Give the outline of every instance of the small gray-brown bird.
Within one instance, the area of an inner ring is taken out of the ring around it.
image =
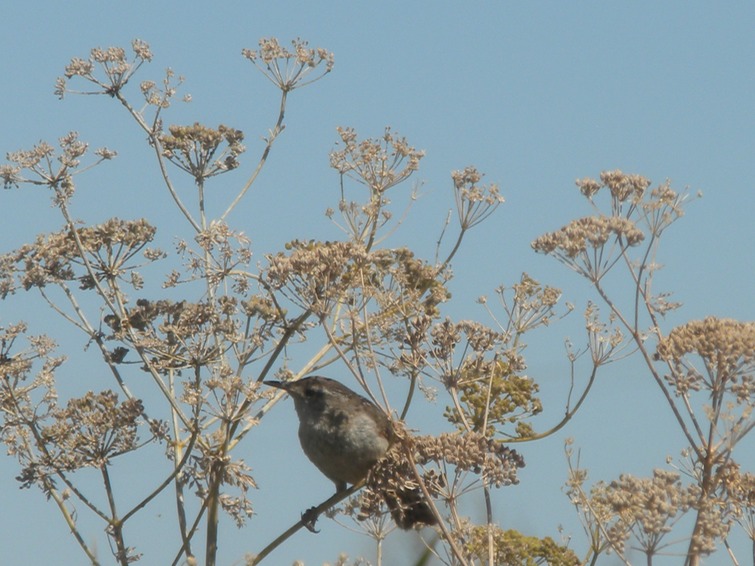
[[[345,490],[347,484],[354,484],[365,478],[372,467],[387,451],[394,440],[390,421],[383,411],[373,403],[337,381],[325,377],[313,376],[292,382],[264,381],[265,384],[284,390],[293,398],[300,424],[298,434],[303,451],[321,472],[335,483],[337,492]],[[431,525],[438,522],[418,489],[403,489],[394,496],[383,495],[395,521],[401,528],[406,529],[421,525]]]

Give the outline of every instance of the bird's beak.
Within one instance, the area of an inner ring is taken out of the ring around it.
[[[264,383],[264,384],[287,391],[288,391],[289,387],[290,387],[290,383],[272,380],[267,380],[262,382]]]

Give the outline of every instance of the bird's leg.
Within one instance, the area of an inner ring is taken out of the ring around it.
[[[318,507],[311,507],[301,514],[301,519],[303,526],[307,528],[310,532],[315,533],[321,532],[314,527],[319,516]]]
[[[332,496],[324,503],[316,507],[311,507],[301,514],[302,523],[310,532],[319,533],[319,530],[315,529],[315,525],[320,513],[320,509],[324,506],[328,507],[338,501],[342,500],[346,496],[355,491],[354,487],[347,489],[347,485],[346,482],[341,481],[336,483],[335,481],[336,493]],[[346,494],[348,490],[350,493]]]

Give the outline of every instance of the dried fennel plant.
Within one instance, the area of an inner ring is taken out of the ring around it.
[[[218,218],[208,214],[206,186],[228,171],[239,169],[245,150],[242,131],[223,125],[213,128],[201,124],[164,126],[165,115],[175,101],[183,79],[168,70],[161,81],[144,80],[134,89],[129,88],[137,72],[154,58],[148,44],[136,39],[129,52],[119,47],[92,50],[86,59],[74,58],[56,84],[56,94],[99,94],[114,98],[142,130],[154,152],[158,173],[193,235],[178,242],[176,253],[184,266],[168,270],[162,287],[175,289],[174,299],[151,299],[159,285],[153,275],[168,264],[172,255],[151,246],[157,228],[148,221],[113,218],[97,225],[84,225],[75,219],[77,176],[117,154],[107,148],[95,151],[96,159],[86,162],[88,147],[74,132],[61,138],[57,149],[44,141],[31,149],[10,153],[0,172],[5,188],[33,185],[46,187],[62,218],[63,227],[0,257],[0,294],[4,300],[21,291],[35,292],[50,308],[79,331],[87,347],[95,347],[112,380],[112,388],[59,402],[55,371],[63,359],[54,357],[52,339],[30,335],[23,346],[23,324],[3,326],[0,395],[3,411],[2,438],[21,466],[19,480],[24,487],[37,486],[55,501],[80,547],[93,565],[102,560],[77,520],[85,511],[103,522],[116,563],[126,564],[140,559],[140,549],[128,541],[127,525],[160,494],[173,492],[177,511],[173,563],[216,563],[220,510],[242,526],[253,513],[250,490],[256,486],[249,467],[232,451],[269,408],[269,396],[260,392],[259,382],[279,363],[285,346],[297,340],[310,313],[292,317],[282,308],[274,289],[250,269],[252,253],[246,235],[224,222],[258,176],[282,130],[287,97],[294,90],[321,78],[333,68],[333,54],[296,39],[289,50],[274,39],[263,39],[258,50],[244,50],[243,56],[262,70],[281,92],[279,113],[258,160]],[[155,465],[152,488],[138,497],[124,493],[112,479],[120,461],[157,443],[163,447],[146,453],[142,458],[166,457],[163,466]],[[90,468],[99,472],[103,496],[94,497],[82,470]],[[194,185],[194,195],[178,188],[187,177]],[[88,85],[88,90],[72,90],[73,83]],[[151,379],[152,391],[144,384],[144,374]],[[204,548],[204,557],[198,558],[196,547]]]
[[[510,440],[532,440],[537,437],[524,419],[541,412],[536,383],[524,374],[523,334],[562,315],[555,313],[560,291],[540,284],[525,274],[511,290],[499,288],[506,322],[493,329],[472,321],[454,322],[442,316],[442,304],[449,300],[450,262],[467,231],[489,216],[503,200],[497,186],[481,184],[482,176],[473,166],[451,173],[459,221],[457,239],[444,259],[431,263],[418,259],[408,248],[379,249],[383,234],[391,232],[390,193],[399,181],[406,180],[424,155],[387,128],[382,138],[359,141],[354,131],[341,129],[342,146],[331,154],[331,163],[342,175],[341,226],[349,239],[345,242],[290,242],[288,252],[272,257],[267,281],[301,309],[316,315],[333,351],[372,400],[396,416],[396,446],[368,477],[364,493],[348,502],[342,511],[361,522],[365,530],[377,540],[379,557],[382,542],[391,530],[381,494],[418,488],[433,505],[443,549],[427,546],[439,559],[451,564],[505,564],[508,537],[523,536],[515,531],[502,531],[493,518],[489,490],[518,483],[516,470],[524,465],[523,457],[503,443]],[[433,399],[438,385],[446,391],[451,404],[443,415],[451,426],[449,432],[435,436],[410,434],[400,423],[418,399],[418,391]],[[479,492],[489,512],[486,525],[475,525],[459,511],[460,498]],[[541,541],[554,563],[575,564],[574,554],[549,540]],[[388,376],[404,378],[403,402],[391,408]],[[534,538],[523,537],[521,553],[541,558]],[[366,194],[361,201],[348,199],[351,180]]]
[[[499,289],[504,315],[496,330],[472,321],[454,322],[442,316],[443,304],[450,299],[451,262],[468,231],[490,216],[503,201],[496,185],[482,183],[483,175],[471,166],[450,174],[458,216],[457,238],[443,257],[427,262],[408,247],[380,247],[402,222],[393,215],[392,195],[415,173],[424,154],[388,127],[379,138],[360,139],[352,128],[338,128],[340,141],[329,160],[342,179],[338,209],[344,237],[339,241],[290,240],[283,251],[269,253],[255,266],[248,236],[227,220],[257,179],[285,126],[283,120],[290,93],[323,77],[333,68],[333,54],[297,39],[288,48],[272,37],[241,53],[281,92],[278,116],[245,180],[225,203],[212,188],[229,171],[244,170],[244,132],[228,125],[164,124],[184,80],[169,69],[160,80],[133,81],[154,57],[147,43],[135,39],[130,52],[120,47],[92,50],[88,58],[74,58],[56,84],[56,95],[104,95],[117,101],[148,139],[158,175],[184,221],[188,235],[179,236],[174,253],[153,247],[157,228],[148,219],[126,220],[116,217],[93,226],[75,220],[78,176],[118,154],[104,147],[93,154],[75,132],[61,138],[57,148],[47,142],[10,154],[0,173],[6,188],[34,185],[48,189],[63,226],[0,257],[0,295],[5,301],[22,292],[32,293],[75,329],[112,378],[111,387],[60,400],[56,371],[65,359],[55,356],[53,339],[28,333],[24,324],[5,324],[0,331],[0,404],[3,409],[2,440],[21,465],[20,485],[40,488],[56,505],[90,564],[102,561],[79,519],[86,514],[103,523],[114,561],[123,565],[140,560],[143,551],[128,535],[131,523],[160,496],[173,495],[176,510],[174,538],[163,543],[174,548],[173,564],[218,564],[219,517],[223,511],[241,528],[253,514],[251,469],[235,451],[279,399],[259,385],[272,372],[294,379],[328,366],[337,367],[393,418],[396,440],[392,452],[376,466],[359,498],[348,501],[343,509],[381,541],[392,526],[378,493],[414,489],[433,507],[440,543],[427,542],[437,556],[449,564],[503,564],[520,557],[573,565],[573,553],[548,539],[538,539],[498,527],[490,509],[490,489],[515,484],[524,459],[504,441],[537,438],[525,419],[542,411],[535,383],[524,374],[522,335],[552,319],[560,293],[525,276],[511,289]],[[447,392],[446,432],[438,435],[411,434],[401,423],[409,409],[440,386]],[[155,462],[151,488],[141,494],[125,493],[113,479],[122,461],[135,456]],[[488,508],[487,524],[475,525],[459,511],[459,497],[479,492]],[[248,558],[258,564],[304,524],[299,522]],[[303,340],[321,343],[315,354],[297,354]],[[96,471],[101,492],[96,495],[86,470]],[[322,512],[344,497],[340,495],[321,504]]]
[[[655,259],[662,234],[682,215],[689,195],[673,190],[667,181],[652,189],[649,179],[616,171],[605,171],[599,179],[578,179],[577,186],[594,208],[597,214],[571,222],[557,231],[543,235],[531,244],[536,251],[551,255],[588,280],[610,312],[608,323],[603,323],[617,339],[589,343],[593,356],[608,344],[620,344],[624,335],[644,360],[648,373],[665,399],[688,445],[680,448],[684,460],[678,465],[682,473],[657,468],[650,479],[625,475],[609,484],[599,482],[587,493],[582,488],[588,473],[571,462],[572,448],[567,449],[571,471],[567,491],[580,512],[591,546],[587,561],[594,564],[602,552],[614,552],[623,558],[628,540],[645,554],[649,565],[660,551],[668,552],[671,543],[663,540],[673,530],[677,546],[681,537],[679,519],[686,514],[693,516],[692,531],[680,540],[686,541],[686,565],[696,565],[723,544],[736,563],[726,538],[733,524],[740,524],[753,542],[751,473],[742,473],[734,455],[741,441],[755,426],[752,416],[755,357],[755,324],[712,316],[683,324],[666,332],[662,325],[663,315],[681,306],[653,288],[653,275],[660,267]],[[611,289],[607,273],[622,269],[633,285],[630,299]],[[605,213],[598,200],[603,197],[608,201]]]
[[[0,437],[20,465],[19,483],[41,489],[57,508],[90,564],[102,561],[79,520],[85,513],[103,524],[114,560],[121,565],[140,560],[143,550],[129,536],[129,525],[161,496],[172,496],[176,508],[172,564],[217,564],[221,512],[242,528],[253,515],[254,476],[236,450],[280,398],[259,385],[272,374],[292,380],[325,368],[383,408],[394,422],[395,444],[363,483],[317,507],[367,531],[377,542],[378,563],[393,520],[379,494],[412,490],[428,501],[438,525],[422,532],[429,553],[447,564],[580,563],[573,551],[549,538],[531,537],[499,525],[492,506],[492,490],[516,484],[525,459],[511,446],[549,436],[567,424],[591,390],[599,367],[638,350],[688,440],[685,479],[658,470],[650,480],[625,476],[586,495],[575,467],[570,492],[594,538],[589,561],[609,550],[620,554],[632,534],[650,556],[665,545],[662,536],[682,512],[696,514],[687,554],[692,565],[713,549],[735,522],[753,534],[753,478],[733,460],[733,450],[751,428],[753,325],[709,317],[664,333],[658,318],[677,305],[651,288],[659,236],[681,215],[685,197],[664,184],[650,191],[647,179],[614,171],[577,185],[595,207],[598,194],[610,193],[610,212],[580,219],[533,242],[534,250],[551,255],[590,280],[609,314],[605,321],[593,302],[585,310],[587,347],[568,353],[573,384],[563,417],[545,431],[536,431],[531,418],[543,412],[536,382],[526,373],[525,338],[572,310],[559,306],[560,291],[523,274],[514,284],[496,290],[497,302],[480,300],[494,324],[445,317],[452,262],[469,231],[494,213],[503,200],[498,188],[471,166],[450,173],[458,224],[447,223],[431,262],[407,246],[383,246],[404,222],[393,211],[425,154],[388,127],[378,138],[360,139],[354,129],[341,127],[329,163],[340,176],[340,199],[327,213],[344,237],[321,242],[294,233],[283,251],[270,251],[254,264],[249,236],[228,220],[254,184],[283,131],[289,94],[331,72],[334,54],[297,39],[288,47],[269,37],[241,54],[279,90],[279,108],[258,157],[247,167],[243,131],[226,125],[165,124],[184,81],[169,69],[161,80],[133,81],[154,58],[147,43],[135,39],[130,51],[117,47],[93,49],[87,59],[73,59],[55,86],[59,98],[72,94],[105,95],[119,103],[147,139],[159,177],[186,225],[172,253],[153,246],[157,228],[147,219],[112,218],[94,226],[75,219],[78,176],[117,154],[106,147],[93,153],[76,133],[11,154],[0,170],[5,188],[33,185],[48,189],[63,226],[0,256],[0,297],[6,300],[27,291],[72,326],[112,379],[108,386],[76,397],[63,392],[55,373],[64,362],[51,338],[30,333],[23,322],[0,327]],[[140,494],[125,493],[113,479],[121,462],[134,456],[156,462],[151,488]],[[423,401],[445,429],[433,435],[410,432],[402,421]],[[633,298],[628,305],[610,295],[604,275],[623,265],[633,283]],[[298,520],[271,543],[250,539],[249,564],[260,563],[304,524]],[[214,189],[231,170],[247,174],[229,198]],[[462,513],[460,501],[470,499],[485,508],[485,522],[477,525]],[[578,392],[576,360],[588,354],[593,369]],[[662,510],[641,512],[642,497],[672,502]],[[645,494],[622,508],[626,494]],[[453,243],[445,245],[446,230],[454,232]]]

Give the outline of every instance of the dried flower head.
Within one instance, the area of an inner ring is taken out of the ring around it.
[[[626,174],[619,170],[601,172],[600,177],[602,184],[609,189],[613,199],[620,202],[628,201],[635,202],[639,202],[650,185],[650,180],[640,175],[634,174]]]
[[[541,325],[547,326],[553,317],[558,315],[555,308],[561,296],[561,289],[549,286],[544,286],[527,274],[523,272],[519,282],[512,285],[510,290],[503,286],[499,286],[496,291],[507,317],[506,324],[499,324],[506,333],[522,334]],[[567,313],[571,310],[567,308]]]
[[[52,356],[57,344],[45,335],[35,336],[27,336],[27,325],[21,322],[16,324],[8,324],[0,327],[0,405],[2,420],[0,427],[0,436],[11,454],[21,454],[24,450],[26,437],[25,425],[43,419],[56,404],[57,398],[54,375],[57,368],[64,363],[66,357]],[[24,348],[20,343],[24,337],[27,344]]]
[[[632,536],[649,558],[668,545],[662,541],[688,510],[700,508],[700,489],[698,485],[683,486],[678,473],[659,469],[654,470],[652,478],[638,478],[629,474],[622,474],[619,479],[607,484],[601,481],[592,486],[588,496],[582,488],[587,477],[586,470],[571,467],[570,477],[567,483],[567,493],[585,519],[586,527],[596,533],[597,538],[593,543],[594,551],[598,553],[606,550],[624,554],[627,542]],[[729,528],[724,527],[715,534],[709,528],[705,532],[706,544]],[[719,526],[723,525],[719,512]]]
[[[53,413],[54,423],[41,429],[41,433],[51,452],[49,465],[51,469],[72,470],[89,466],[100,468],[109,464],[111,459],[135,449],[138,445],[137,429],[140,423],[143,410],[142,402],[137,399],[127,399],[119,404],[117,394],[108,390],[96,394],[91,392],[80,398],[71,399],[64,408],[59,409]]]
[[[82,289],[93,289],[99,281],[110,281],[117,278],[131,284],[135,281],[129,276],[137,266],[129,263],[153,239],[156,229],[143,220],[133,221],[111,219],[100,225],[78,229],[74,232],[68,231],[39,235],[33,244],[27,244],[15,251],[0,257],[0,275],[3,297],[15,291],[13,277],[17,275],[20,285],[25,289],[78,280]],[[159,259],[160,255],[151,254],[152,259]]]
[[[483,176],[474,166],[469,166],[460,171],[452,171],[451,176],[454,184],[457,213],[462,230],[467,230],[480,223],[493,213],[496,208],[506,200],[500,194],[498,186],[494,184],[486,185],[480,185]]]
[[[595,366],[606,363],[616,356],[618,352],[628,344],[624,340],[624,335],[619,326],[615,325],[615,316],[612,312],[607,322],[603,321],[600,316],[600,312],[598,306],[589,300],[584,314],[586,331],[588,336],[588,345],[592,360]]]
[[[448,299],[448,293],[435,268],[418,259],[408,250],[404,249],[367,251],[364,245],[358,242],[309,242],[293,241],[286,246],[293,251],[289,254],[279,253],[273,256],[268,256],[269,266],[265,273],[265,279],[272,289],[280,290],[289,300],[320,315],[326,315],[337,302],[348,303],[359,310],[372,300],[381,310],[373,316],[372,324],[380,324],[380,318],[387,318],[385,324],[390,325],[393,320],[405,314],[400,305],[411,304],[413,309],[422,308],[427,315],[437,313],[437,305]]]
[[[542,235],[530,244],[534,250],[541,253],[552,255],[574,270],[593,280],[598,280],[618,259],[614,252],[614,247],[621,253],[629,247],[638,245],[644,240],[644,235],[631,220],[617,216],[591,216],[574,220],[559,230]],[[612,247],[607,249],[606,245],[611,243]]]
[[[224,348],[228,348],[242,340],[236,317],[240,309],[235,299],[223,296],[216,302],[209,301],[196,303],[181,301],[177,302],[165,300],[153,301],[138,299],[133,307],[126,308],[122,316],[110,314],[105,316],[103,321],[114,333],[106,339],[115,339],[133,344],[139,350],[150,354],[150,366],[158,371],[163,371],[210,366],[221,361]],[[221,365],[213,368],[218,374],[217,379],[233,376],[223,374]]]
[[[696,527],[690,542],[689,551],[693,554],[709,555],[715,552],[720,542],[727,539],[733,520],[728,514],[726,504],[715,495],[700,499],[698,487],[695,491],[697,501],[695,507],[697,514]]]
[[[411,436],[398,425],[393,424],[397,435],[401,438],[372,469],[367,479],[366,488],[359,497],[358,502],[346,509],[354,512],[358,508],[358,518],[379,517],[384,514],[383,503],[387,503],[394,521],[403,528],[414,523],[415,516],[412,501],[419,501],[422,497],[417,480],[405,451],[410,450],[419,467],[423,485],[432,498],[447,497],[446,471],[448,464],[456,468],[458,474],[470,473],[483,479],[487,485],[499,487],[518,483],[517,470],[525,465],[522,457],[515,451],[501,444],[474,433],[468,434],[442,434],[438,436]],[[465,488],[469,487],[479,478],[475,478]],[[432,522],[425,518],[424,523]]]
[[[185,469],[189,484],[195,486],[199,497],[204,499],[209,495],[212,481],[217,481],[225,487],[219,495],[219,502],[221,507],[234,521],[239,528],[243,526],[248,518],[254,514],[252,504],[247,495],[250,489],[256,489],[257,485],[253,477],[250,473],[251,469],[243,460],[235,460],[228,456],[218,456],[217,447],[200,445],[200,454],[193,458],[190,463]],[[227,492],[231,489],[235,490],[236,496]]]
[[[644,176],[633,174],[626,174],[619,170],[601,172],[599,181],[590,178],[578,179],[576,184],[582,193],[597,208],[594,196],[603,189],[607,189],[610,196],[610,215],[623,217],[645,227],[657,237],[667,227],[683,215],[683,206],[689,196],[686,192],[678,193],[670,188],[670,184],[668,180],[651,191],[648,190],[652,182]]]
[[[65,76],[67,80],[75,76],[81,77],[102,89],[94,92],[87,92],[87,94],[106,94],[116,97],[143,63],[152,61],[152,53],[148,44],[142,40],[134,39],[131,45],[133,56],[130,61],[125,49],[121,47],[93,48],[88,59],[73,58],[65,69]],[[68,91],[65,80],[61,77],[56,80],[55,94],[61,99]],[[104,78],[98,78],[95,74],[97,66],[104,72]]]
[[[355,514],[358,520],[382,517],[385,513],[383,506],[387,505],[394,522],[403,529],[410,528],[418,523],[428,524],[435,521],[431,516],[417,515],[426,512],[421,504],[423,500],[419,485],[412,471],[411,467],[400,446],[396,444],[372,469],[368,477],[365,489],[346,511]],[[423,473],[423,483],[432,497],[437,497],[443,486],[442,480],[433,472]]]
[[[159,111],[170,107],[172,100],[185,80],[181,75],[177,76],[173,70],[169,68],[165,70],[165,75],[162,80],[162,84],[158,86],[156,82],[152,80],[145,80],[140,83],[140,90],[147,104],[154,107]],[[182,100],[185,102],[191,102],[191,94],[185,94]],[[155,125],[159,128],[162,122],[157,121]]]
[[[0,166],[0,176],[3,181],[4,188],[16,187],[22,184],[45,186],[53,189],[53,201],[57,207],[65,204],[73,194],[75,189],[73,177],[78,174],[116,156],[116,152],[103,148],[94,151],[99,159],[94,163],[80,169],[81,159],[88,151],[88,144],[80,140],[77,132],[70,132],[59,139],[59,152],[49,143],[43,141],[29,150],[21,150],[7,153],[7,159],[12,164]]]
[[[334,301],[341,297],[352,281],[352,271],[354,264],[364,263],[366,259],[366,252],[360,244],[345,242],[302,242],[297,240],[286,245],[293,251],[289,254],[279,253],[273,256],[268,256],[269,266],[265,274],[266,279],[272,288],[281,290],[289,299],[306,308],[313,308],[316,312],[324,314],[328,312]]]
[[[338,127],[337,130],[344,148],[330,153],[330,165],[341,173],[368,187],[373,195],[381,195],[390,188],[405,180],[419,168],[419,163],[425,153],[409,145],[406,138],[397,136],[387,126],[381,138],[370,138],[359,141],[353,128]]]
[[[238,156],[245,151],[243,140],[243,132],[221,125],[214,129],[196,123],[191,126],[169,126],[169,134],[161,134],[159,139],[163,149],[163,155],[181,169],[193,176],[198,184],[207,178],[235,169],[239,165]],[[223,142],[228,146],[220,149]]]
[[[668,336],[658,344],[656,356],[668,363],[673,372],[666,378],[681,396],[690,390],[706,389],[713,395],[720,395],[726,392],[732,393],[738,403],[751,404],[755,390],[755,323],[709,317],[703,320],[692,321],[673,329]],[[702,361],[702,368],[698,368],[693,357],[698,356]]]
[[[176,247],[184,266],[183,270],[170,273],[163,284],[166,288],[194,281],[205,281],[214,286],[230,280],[234,291],[242,295],[249,294],[251,278],[247,270],[253,256],[250,240],[243,231],[233,230],[224,221],[214,220],[194,237],[198,248],[189,245],[186,241],[180,240]]]
[[[742,473],[738,464],[731,461],[719,467],[716,473],[716,477],[722,487],[726,502],[734,520],[742,526],[750,539],[755,541],[755,474],[748,472]]]
[[[332,70],[334,63],[334,54],[322,48],[309,48],[307,42],[298,38],[292,41],[292,50],[283,47],[276,38],[264,38],[259,41],[259,50],[242,49],[242,55],[258,67],[268,79],[285,93],[309,84],[321,78]],[[311,74],[320,66],[320,73],[316,75]]]
[[[678,473],[655,469],[652,478],[639,478],[626,474],[607,485],[601,484],[592,492],[592,498],[600,505],[609,508],[617,521],[622,527],[635,536],[646,553],[653,554],[658,550],[662,540],[671,530],[678,517],[696,504],[698,496],[696,486],[683,487]]]
[[[459,472],[470,472],[483,478],[486,484],[498,487],[506,486],[518,483],[517,470],[525,466],[523,457],[514,450],[477,432],[445,434],[434,436],[418,436],[413,439],[413,445],[417,453],[416,460],[419,465],[427,466],[433,463],[440,466],[442,471],[444,464],[454,465]]]
[[[630,221],[621,217],[591,216],[575,220],[559,230],[539,237],[533,242],[532,246],[535,251],[548,254],[556,254],[568,259],[572,259],[585,254],[589,248],[596,250],[603,247],[612,238],[620,239],[627,246],[638,245],[644,238],[644,234]]]

